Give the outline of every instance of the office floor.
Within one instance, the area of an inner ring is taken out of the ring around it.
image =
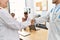
[[[22,38],[24,40],[47,40],[48,32],[48,30],[43,29],[39,29],[41,30],[29,32],[31,35],[25,37],[21,36],[19,37]]]

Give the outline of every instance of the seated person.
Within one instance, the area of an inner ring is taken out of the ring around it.
[[[28,13],[26,12],[24,12],[24,17],[22,18],[22,22],[25,22],[28,18]]]
[[[26,25],[27,23],[30,29],[30,31],[33,30],[37,31],[36,30],[34,24],[34,20],[28,17],[28,13],[26,12],[24,12],[24,17],[22,18],[22,22],[26,22]],[[27,28],[23,29],[26,30],[26,29]]]
[[[24,17],[22,18],[22,22],[24,22],[28,21],[28,13],[26,12],[24,12]],[[26,29],[27,28],[23,29],[26,30]]]

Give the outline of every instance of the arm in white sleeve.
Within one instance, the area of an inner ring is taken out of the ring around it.
[[[11,15],[8,15],[10,14],[4,11],[1,11],[0,9],[0,18],[3,22],[3,23],[7,28],[16,29],[14,30],[19,30],[20,28],[20,27],[19,23],[12,18]]]
[[[22,22],[21,23],[21,29],[23,29],[29,26],[30,25],[30,21],[26,20],[28,21]]]
[[[31,18],[29,16],[26,21],[22,22],[21,23],[21,29],[28,27],[30,24],[31,26]]]
[[[49,12],[46,16],[37,18],[34,20],[41,23],[49,21],[50,15],[48,14],[50,14]]]

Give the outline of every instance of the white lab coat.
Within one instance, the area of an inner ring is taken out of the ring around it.
[[[59,4],[54,8],[53,8],[49,14],[47,16],[38,18],[35,20],[40,22],[41,22],[41,23],[49,20],[50,27],[48,27],[48,40],[60,40],[60,4]]]
[[[25,26],[27,26],[31,25],[31,18],[29,16],[26,21],[25,21],[21,23]]]
[[[0,8],[0,40],[19,40],[18,30],[26,27],[20,23],[16,21],[15,22],[15,18],[14,20],[9,13],[5,10],[2,8]]]

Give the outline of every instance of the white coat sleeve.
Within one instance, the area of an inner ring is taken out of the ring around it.
[[[11,29],[18,30],[22,28],[21,25],[21,23],[20,23],[13,19],[9,13],[2,10],[2,12],[0,9],[0,18],[3,22],[3,23],[6,27]],[[22,25],[23,25],[24,24],[22,24]]]
[[[46,16],[37,18],[34,20],[40,22],[40,23],[47,22],[50,20],[50,15],[48,14],[50,14],[49,12]]]

